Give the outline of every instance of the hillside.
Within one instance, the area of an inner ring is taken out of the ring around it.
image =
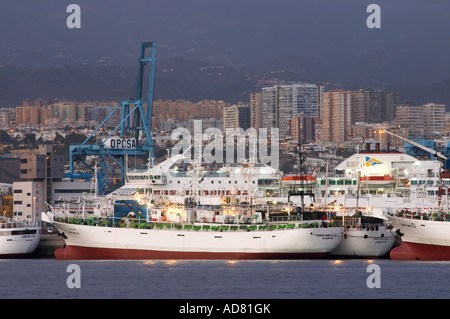
[[[184,99],[196,102],[203,99],[224,100],[228,102],[249,101],[249,93],[259,91],[261,87],[276,83],[301,81],[322,84],[328,89],[335,87],[350,89],[357,89],[367,87],[397,89],[400,93],[400,102],[409,101],[420,103],[431,101],[445,104],[450,107],[450,71],[444,69],[425,80],[410,80],[425,72],[425,65],[401,74],[401,66],[396,67],[395,61],[400,57],[380,58],[364,67],[366,58],[354,58],[352,63],[342,56],[309,58],[287,57],[273,59],[266,62],[242,68],[226,67],[205,62],[188,60],[184,58],[174,57],[157,61],[155,81],[155,99]],[[21,105],[22,100],[30,98],[51,98],[72,99],[82,101],[88,100],[119,101],[134,97],[137,66],[124,67],[120,66],[72,64],[62,67],[51,67],[35,69],[15,66],[0,66],[0,107]],[[429,84],[425,84],[433,79],[441,79]],[[437,69],[429,64],[430,70]]]

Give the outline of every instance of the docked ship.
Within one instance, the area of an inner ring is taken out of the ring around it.
[[[439,190],[442,183],[439,173],[441,165],[438,161],[422,160],[401,152],[362,151],[351,156],[335,167],[333,173],[299,175],[295,174],[285,175],[278,170],[263,164],[226,164],[219,167],[205,167],[181,163],[185,155],[177,155],[147,169],[130,169],[126,171],[126,184],[103,198],[110,204],[99,204],[98,197],[90,204],[84,200],[82,204],[61,203],[51,209],[51,216],[62,214],[67,217],[77,215],[116,218],[122,218],[131,211],[146,212],[145,222],[151,227],[152,223],[162,225],[171,220],[167,214],[156,213],[155,206],[184,207],[185,212],[177,214],[185,216],[183,221],[177,219],[177,223],[187,223],[187,231],[200,226],[196,234],[203,234],[205,241],[213,232],[203,232],[203,224],[190,225],[187,209],[194,202],[200,207],[211,207],[248,205],[269,211],[285,211],[306,207],[310,210],[323,209],[330,211],[330,217],[339,217],[345,211],[361,212],[365,217],[384,217],[387,210],[405,209],[431,211],[437,207]],[[131,247],[130,252],[144,250],[146,255],[158,250],[156,246],[147,245],[149,252],[136,242],[113,243],[110,238],[101,243],[98,227],[92,233],[96,239],[89,243],[93,237],[85,234],[91,232],[89,225],[69,223],[59,217],[51,219],[66,237],[67,249],[57,254],[61,258],[75,258],[82,255],[81,251],[89,251],[85,258],[92,258],[94,250],[114,252],[111,258],[128,254],[126,247]],[[372,225],[368,228],[357,225],[346,228],[338,246],[333,249],[336,256],[377,257],[385,255],[393,245],[395,236],[381,221],[380,225]],[[173,250],[174,256],[188,256],[199,252],[189,246]],[[224,238],[231,240],[225,245],[229,251],[250,258],[259,254],[255,251],[250,255],[234,250],[231,238],[228,234]],[[312,188],[315,194],[308,199],[291,195],[304,192],[305,185]],[[116,234],[117,238],[127,231],[121,227],[112,227],[112,221],[106,234]],[[219,221],[221,217],[198,220],[194,223],[225,222]],[[203,256],[220,256],[217,250],[207,254],[208,248]],[[300,248],[296,256],[311,254]],[[274,257],[276,252],[264,251]],[[185,224],[181,224],[180,231],[184,231]],[[299,223],[295,223],[295,229],[300,229]],[[234,225],[228,225],[228,229],[234,229]],[[171,250],[168,246],[161,251]],[[125,228],[132,233],[136,230]],[[248,246],[245,251],[252,251]],[[177,237],[185,237],[185,233]],[[318,255],[325,253],[323,249]],[[234,231],[230,234],[240,234]]]
[[[39,243],[41,235],[41,231],[40,222],[17,222],[3,216],[0,219],[0,258],[9,258],[26,257],[33,253],[36,249]]]
[[[394,245],[398,236],[391,225],[387,225],[383,220],[376,218],[360,218],[352,217],[339,223],[340,225],[344,225],[344,233],[341,242],[337,248],[330,253],[330,257],[341,258],[385,258],[389,257],[389,253]]]
[[[202,205],[217,205],[229,203],[233,198],[238,204],[250,202],[250,198],[261,203],[268,201],[276,201],[280,196],[282,172],[264,164],[228,164],[205,166],[182,163],[187,158],[182,154],[171,156],[161,163],[142,169],[127,169],[125,185],[112,192],[110,197],[117,198],[131,198],[135,196],[151,196],[155,202],[172,202],[184,205],[187,201],[195,201]]]
[[[350,209],[363,212],[370,216],[381,214],[389,209],[394,210],[403,209],[432,211],[437,208],[439,200],[439,190],[442,183],[440,175],[442,165],[439,161],[421,160],[405,153],[393,151],[387,152],[359,152],[349,157],[337,165],[332,172],[315,176],[318,194],[317,198],[321,199],[323,204]]]
[[[239,204],[249,202],[250,197],[257,204],[276,203],[281,206],[291,202],[294,206],[308,206],[340,208],[356,211],[360,211],[369,216],[380,215],[388,209],[398,209],[407,208],[415,211],[420,208],[431,211],[437,207],[439,186],[441,182],[439,174],[442,166],[438,161],[422,160],[401,152],[389,151],[391,152],[359,152],[349,157],[339,164],[330,172],[320,173],[286,174],[265,164],[256,164],[252,167],[241,164],[225,164],[218,167],[210,167],[196,168],[192,165],[180,164],[184,156],[176,155],[149,169],[129,169],[126,174],[127,180],[125,185],[110,194],[118,198],[132,198],[136,196],[151,196],[155,202],[167,201],[182,204],[188,201],[196,200],[203,205],[220,205],[234,201]],[[314,192],[314,196],[302,198],[298,196],[290,196],[291,191],[300,192],[307,186]]]
[[[295,210],[288,203],[258,202],[258,197],[253,198],[252,184],[261,185],[261,179],[266,184],[278,181],[275,171],[268,166],[256,166],[249,164],[232,167],[224,167],[213,173],[204,170],[200,165],[196,164],[187,172],[170,168],[182,158],[179,155],[149,169],[128,171],[125,185],[108,195],[60,201],[46,213],[42,213],[42,220],[52,223],[65,239],[66,246],[55,251],[56,259],[287,259],[323,257],[338,246],[342,237],[343,228],[329,222],[329,216],[324,212]],[[167,189],[172,184],[180,190]]]
[[[326,232],[332,233],[327,243],[336,243],[331,238],[339,237],[337,245],[330,250],[329,246],[318,249],[310,240],[302,239],[304,245],[293,247],[284,252],[277,251],[270,243],[274,231],[279,232],[296,230],[299,237],[301,233],[309,234],[305,229],[307,222],[284,223],[284,227],[266,219],[264,224],[258,224],[250,233],[225,222],[228,212],[214,217],[206,216],[205,210],[194,212],[188,207],[195,202],[198,207],[218,207],[248,205],[254,207],[259,207],[259,211],[294,211],[298,206],[330,211],[329,217],[338,217],[342,210],[361,211],[364,215],[375,217],[383,208],[414,207],[432,207],[416,195],[419,185],[434,194],[438,187],[434,173],[439,168],[434,161],[420,161],[413,157],[399,152],[381,153],[361,152],[350,157],[335,168],[335,174],[325,177],[306,175],[284,175],[268,165],[223,165],[217,169],[182,164],[183,155],[177,155],[147,169],[128,169],[125,185],[101,199],[95,196],[93,201],[84,200],[73,203],[63,201],[51,209],[50,219],[56,227],[66,238],[67,247],[54,253],[60,259],[121,258],[182,258],[259,258],[305,257],[320,256],[333,252],[334,256],[363,257],[380,257],[388,253],[394,244],[395,236],[382,222],[378,225],[341,225],[336,233],[332,232],[338,228],[310,227],[322,231],[321,238],[327,238]],[[141,227],[116,227],[112,220],[126,217],[129,212],[145,212]],[[215,250],[207,245],[202,249],[191,245],[187,238],[207,243],[221,238],[221,249]],[[80,219],[79,223],[68,222],[70,216],[90,218],[100,218],[102,227],[92,227]],[[314,188],[316,196],[309,199],[291,195],[302,191],[306,186]],[[249,243],[261,238],[261,246],[264,250],[253,249]],[[249,246],[234,247],[236,235],[241,236],[238,241],[247,242]],[[208,231],[208,227],[224,227],[219,235],[214,231]],[[157,234],[163,237],[152,236],[151,244],[144,235]],[[192,221],[193,213],[198,216],[204,214],[203,218]],[[182,220],[174,215],[174,207],[178,207],[177,216],[184,216]],[[175,229],[167,229],[166,224],[177,225]],[[182,237],[186,246],[178,246]],[[166,207],[165,213],[155,207]],[[158,246],[162,242],[169,246]],[[321,220],[315,222],[322,224]]]
[[[447,212],[439,211],[430,213],[416,212],[406,210],[402,210],[386,216],[389,222],[397,231],[401,236],[401,244],[390,251],[390,256],[392,260],[412,260],[435,261],[446,261],[450,260],[450,219]]]
[[[65,239],[66,246],[55,251],[56,259],[72,260],[77,259],[289,259],[322,257],[336,248],[341,240],[343,228],[334,225],[322,220],[303,220],[286,215],[263,219],[261,213],[247,214],[243,211],[238,211],[233,207],[206,207],[198,206],[189,208],[164,204],[160,207],[136,206],[125,203],[124,210],[130,212],[125,216],[117,217],[120,212],[120,205],[110,214],[83,216],[71,213],[70,209],[44,213],[42,219],[53,224]],[[277,221],[277,217],[283,217]]]

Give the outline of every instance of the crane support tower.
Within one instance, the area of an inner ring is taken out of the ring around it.
[[[98,193],[102,195],[114,190],[113,184],[107,175],[107,168],[108,162],[119,164],[121,171],[121,176],[123,182],[125,180],[126,168],[126,160],[127,156],[144,156],[149,158],[150,165],[154,158],[154,148],[151,133],[152,114],[156,51],[156,42],[142,42],[141,45],[135,97],[120,103],[114,109],[81,145],[70,145],[70,173],[65,176],[72,177],[81,176],[75,172],[74,165],[76,161],[80,161],[86,165],[92,173],[97,174],[98,189]],[[111,132],[106,138],[97,136],[102,133],[101,129],[103,128],[114,113],[119,112],[120,109],[121,115],[121,121]],[[146,97],[144,93],[144,72],[147,66],[149,66],[148,91]],[[99,167],[92,167],[86,160],[87,156],[97,156]]]

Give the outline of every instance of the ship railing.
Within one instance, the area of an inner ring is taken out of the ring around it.
[[[262,231],[285,230],[300,228],[310,228],[331,227],[335,227],[335,225],[331,223],[326,226],[316,221],[317,222],[299,223],[283,223],[275,224],[271,223],[251,224],[232,224],[210,223],[182,223],[160,222],[147,223],[145,228],[151,228],[181,230],[204,231],[216,231],[220,232],[229,231],[233,232],[252,231]],[[142,227],[137,227],[131,226],[135,228],[140,228]]]
[[[302,221],[302,215],[285,215],[281,216],[270,216],[269,221],[269,222],[273,222],[277,223],[281,222],[298,221]]]
[[[0,221],[0,228],[3,229],[19,228],[34,227],[39,227],[41,226],[41,222],[39,221],[32,222],[28,221],[12,221],[6,222],[2,221],[1,223]]]
[[[348,219],[344,219],[344,220],[336,218],[337,219],[333,220],[336,224],[337,226],[346,227],[344,228],[348,230],[350,229],[373,230],[377,230],[381,228],[381,227],[385,227],[385,224],[383,222],[375,223],[361,223],[359,219],[355,218]]]
[[[444,211],[427,212],[415,211],[404,210],[400,211],[396,211],[395,216],[400,217],[411,219],[421,220],[438,221],[442,221],[449,222],[450,220],[450,213],[442,212]]]
[[[149,221],[140,218],[98,217],[69,217],[55,216],[55,220],[66,223],[102,227],[136,228],[139,229],[170,229],[177,230],[210,231],[243,231],[266,230],[268,231],[301,228],[311,228],[334,227],[337,225],[333,222],[327,222],[311,220],[312,221],[302,221],[299,219],[293,219],[281,221],[281,219],[273,222],[249,224],[240,224],[238,223],[230,224],[210,222],[185,222],[163,221]]]

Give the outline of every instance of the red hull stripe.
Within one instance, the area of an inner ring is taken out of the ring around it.
[[[126,260],[159,259],[165,260],[184,259],[234,260],[276,259],[295,259],[318,258],[324,257],[325,253],[232,253],[210,252],[177,252],[146,250],[124,249],[98,248],[75,246],[66,246],[68,247],[56,249],[55,254],[55,258],[59,260]]]
[[[390,258],[394,260],[412,260],[435,261],[450,261],[450,246],[446,246],[432,245],[413,243],[407,242],[402,242],[401,245],[391,250],[390,254]]]

